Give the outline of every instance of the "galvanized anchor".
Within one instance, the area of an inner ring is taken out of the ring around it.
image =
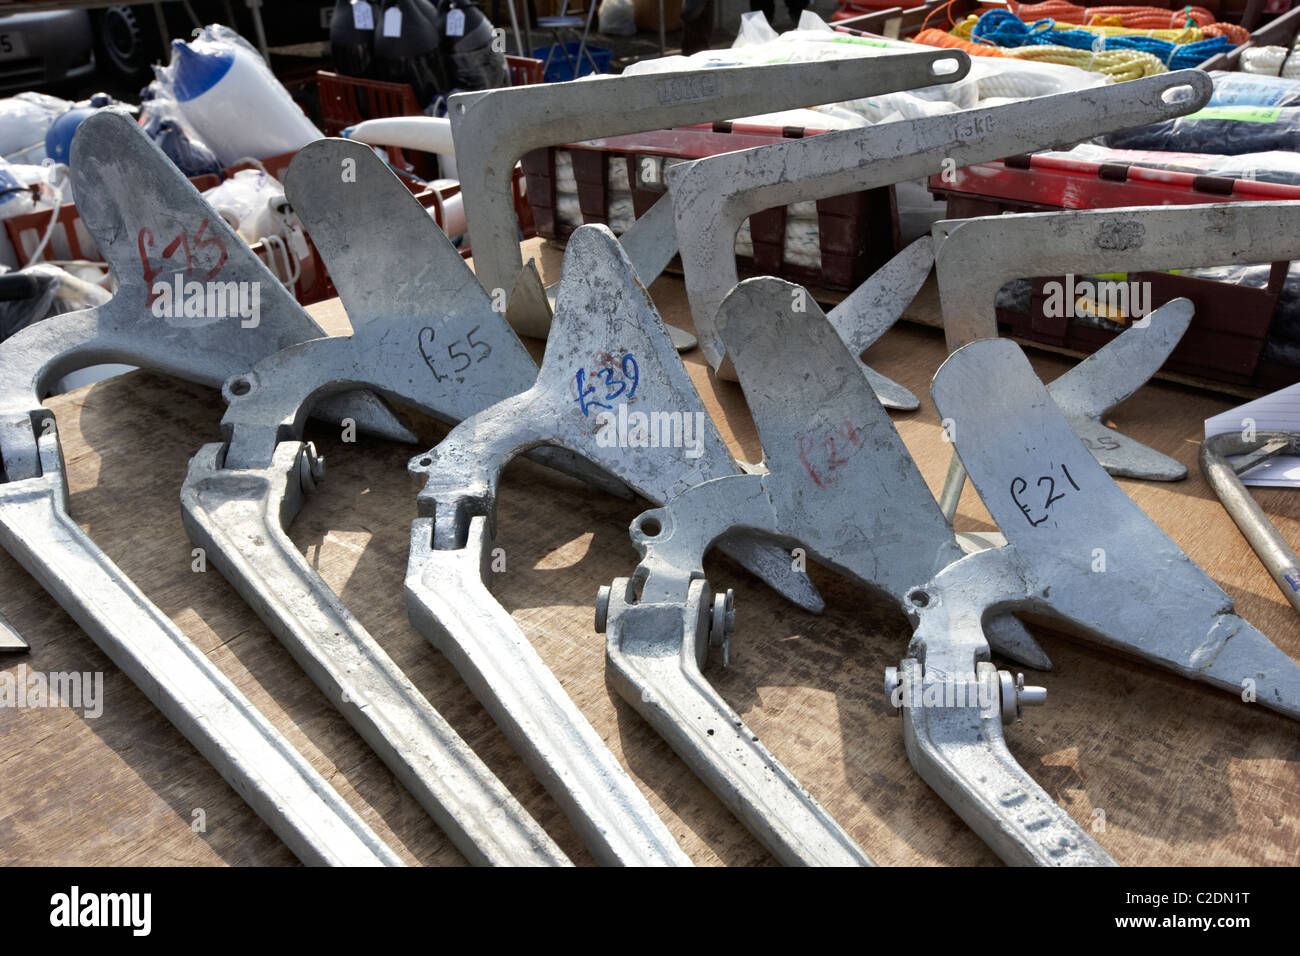
[[[510,293],[509,321],[522,334],[544,338],[550,325],[555,293],[548,295],[534,267],[523,267],[510,188],[515,161],[531,150],[547,146],[833,102],[956,81],[965,75],[970,65],[965,53],[944,50],[902,54],[896,56],[722,68],[544,84],[456,94],[448,100],[462,193],[471,233],[475,271],[485,289]],[[666,194],[624,234],[621,240],[641,281],[648,286],[677,252],[671,199]],[[669,329],[681,346],[687,344],[678,329]]]
[[[453,421],[529,386],[537,374],[535,364],[446,237],[400,182],[364,144],[324,139],[308,145],[293,159],[285,183],[290,199],[326,261],[353,326],[353,335],[307,340],[275,353],[225,382],[224,442],[205,445],[192,460],[181,495],[183,520],[192,539],[252,606],[322,690],[472,863],[494,865],[567,865],[567,857],[419,691],[297,550],[286,532],[306,496],[323,478],[323,462],[301,436],[312,408],[336,395],[364,387],[395,402]],[[356,251],[396,242],[406,256],[366,256]],[[384,241],[364,235],[366,221],[382,228]],[[403,266],[411,260],[422,264],[416,278]]]
[[[323,333],[170,162],[126,116],[103,110],[82,122],[72,146],[72,174],[82,216],[120,282],[116,295],[104,306],[42,320],[0,344],[0,542],[160,709],[305,863],[400,866],[401,860],[281,734],[97,546],[71,518],[55,419],[39,402],[49,382],[67,371],[107,361],[140,365],[213,386],[280,347]],[[196,317],[158,307],[159,288],[203,280],[211,286],[246,283],[260,292],[257,314]],[[370,397],[353,392],[332,404],[328,411],[397,438],[413,437]]]
[[[1081,442],[1017,345],[989,338],[955,351],[935,376],[932,393],[941,413],[954,418],[956,448],[1008,545],[966,556],[908,594],[907,607],[917,629],[899,673],[903,682],[927,689],[976,669],[979,681],[991,682],[980,623],[997,610],[1032,610],[1065,621],[1102,644],[1233,693],[1295,718],[1300,718],[1300,667],[1234,611],[1233,600],[1182,552],[1120,489]],[[1054,804],[1025,785],[1028,776],[1011,759],[991,718],[973,722],[970,709],[903,704],[908,755],[922,776],[1009,863],[1098,863],[1090,837],[1058,818],[1052,822]],[[996,393],[986,387],[990,378],[1000,383]]]
[[[1300,203],[1263,202],[1033,213],[939,222],[934,225],[936,266],[948,345],[951,351],[978,338],[996,337],[995,296],[1003,284],[1016,278],[1066,274],[1083,275],[1121,271],[1145,271],[1292,259],[1300,255]],[[1165,311],[1160,322],[1144,318],[1049,385],[1049,391],[1081,438],[1110,474],[1155,480],[1179,480],[1187,475],[1184,465],[1104,425],[1105,414],[1131,395],[1157,371],[1177,345],[1192,316],[1188,311]],[[940,501],[945,514],[952,519],[965,481],[959,461],[954,458]]]
[[[1202,472],[1243,535],[1251,545],[1283,594],[1296,610],[1300,612],[1300,559],[1246,489],[1239,476],[1278,455],[1295,455],[1300,452],[1300,432],[1257,432],[1249,439],[1240,434],[1230,433],[1208,437],[1202,444],[1199,459]],[[1228,461],[1233,456],[1242,456],[1235,461]]]
[[[406,594],[412,622],[450,658],[521,752],[570,792],[571,816],[596,818],[590,779],[621,770],[511,618],[492,596],[481,577],[492,548],[496,490],[502,469],[518,453],[549,444],[585,458],[651,500],[661,500],[700,481],[740,470],[711,422],[652,305],[616,238],[602,225],[577,229],[568,243],[556,315],[537,382],[526,391],[460,423],[435,449],[412,460],[411,471],[426,478],[412,532]],[[779,549],[742,535],[729,542],[731,555],[802,607],[822,606],[810,582]],[[589,840],[622,838],[653,849],[661,862],[687,862],[670,838],[651,848],[652,833],[621,834],[588,834]]]
[[[602,589],[597,604],[597,630],[606,632],[607,667],[618,693],[643,715],[777,858],[789,864],[866,864],[867,856],[745,725],[700,673],[709,645],[727,647],[734,612],[727,595],[713,595],[703,572],[703,555],[735,528],[758,532],[786,544],[804,546],[816,560],[899,601],[916,580],[926,579],[963,555],[950,528],[855,358],[814,302],[804,313],[791,308],[799,287],[770,277],[743,281],[721,306],[722,333],[750,405],[765,454],[762,472],[716,478],[687,489],[633,521],[630,534],[643,559],[632,577]],[[1036,667],[1049,664],[1017,620],[1004,616],[989,620],[989,631],[1001,650]]]
[[[1021,102],[820,135],[701,159],[672,167],[667,173],[681,256],[696,331],[710,365],[724,378],[732,377],[715,321],[719,306],[737,282],[734,255],[734,237],[744,220],[763,209],[893,184],[938,173],[950,162],[956,167],[1078,141],[1097,134],[1158,121],[1194,111],[1207,103],[1213,87],[1205,73],[1181,70],[1109,86],[1035,98]],[[851,300],[833,310],[829,317],[846,344],[861,351],[870,342],[878,320],[869,313],[860,316]],[[911,297],[885,311],[895,318]],[[905,294],[911,283],[900,283],[897,290]]]

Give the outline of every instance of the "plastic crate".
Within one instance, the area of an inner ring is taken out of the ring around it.
[[[557,215],[555,157],[558,149],[571,152],[583,223],[609,223],[609,163],[626,162],[635,216],[640,217],[664,194],[662,175],[653,183],[644,182],[638,174],[645,157],[695,159],[823,132],[794,127],[782,128],[721,123],[634,134],[536,150],[524,156],[522,163],[527,182],[526,192],[538,235],[563,241],[576,228],[561,223]],[[841,291],[854,289],[895,254],[899,246],[897,211],[892,186],[817,201],[821,268],[817,269],[785,261],[786,207],[772,208],[749,217],[754,256],[736,255],[740,275],[776,275],[801,284]],[[677,259],[672,267],[681,270]]]
[[[953,183],[933,175],[928,182],[931,194],[946,201],[948,218],[964,218],[1002,213],[1253,201],[1300,201],[1300,187],[1158,169],[1118,163],[1106,164],[1031,154],[957,169]],[[1270,391],[1300,381],[1300,368],[1264,361],[1262,356],[1286,277],[1288,263],[1274,263],[1267,288],[1251,288],[1218,281],[1163,272],[1132,274],[1132,280],[1150,282],[1153,305],[1178,297],[1189,298],[1197,308],[1189,328],[1163,370],[1209,381]],[[1062,276],[1034,277],[1028,314],[998,308],[998,321],[1003,333],[1026,340],[1088,354],[1109,342],[1118,333],[1046,315],[1044,283],[1064,280]]]
[[[62,262],[79,260],[101,262],[103,258],[80,217],[76,205],[69,203],[61,206],[57,213],[58,223],[54,227],[50,240],[38,261],[51,261]],[[15,253],[20,269],[33,263],[32,254],[49,227],[52,214],[51,208],[41,208],[29,213],[20,214],[4,220],[4,228]],[[216,175],[209,174],[191,178],[190,182],[201,192],[214,187],[222,180]]]
[[[545,66],[544,81],[549,83],[567,81],[575,79],[568,60],[577,58],[580,43],[573,41],[562,44],[557,44],[533,49],[532,56],[544,63],[549,55],[551,60]],[[587,45],[583,57],[578,63],[578,77],[593,73],[592,66],[585,54],[589,53],[597,66],[596,73],[606,74],[610,72],[613,50]]]

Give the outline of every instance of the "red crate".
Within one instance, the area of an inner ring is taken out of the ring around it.
[[[323,130],[327,136],[338,136],[345,129],[366,119],[424,115],[410,85],[346,76],[320,70],[316,75]],[[414,151],[409,158],[399,147],[387,147],[390,162],[397,171],[409,173],[425,180],[436,179],[437,169],[434,157]],[[533,85],[543,83],[543,61],[521,56],[505,55],[511,86]],[[525,239],[534,236],[532,213],[523,195],[523,174],[517,167],[512,184],[514,204]]]
[[[695,159],[825,132],[794,127],[781,128],[729,123],[715,123],[613,137],[532,151],[521,161],[527,182],[526,194],[538,235],[564,241],[575,227],[560,224],[556,211],[555,157],[557,149],[571,152],[583,223],[608,223],[609,201],[608,174],[610,162],[626,162],[635,215],[640,218],[663,193],[662,182],[653,187],[639,182],[638,163],[646,156]],[[850,291],[891,258],[899,248],[897,211],[892,186],[817,201],[821,269],[784,262],[786,207],[765,210],[749,218],[754,256],[737,256],[737,267],[741,275],[776,275],[801,284]]]
[[[947,201],[948,218],[964,218],[1004,213],[1269,200],[1300,201],[1300,187],[1119,164],[1106,164],[1032,154],[958,169],[953,183],[933,175],[928,183],[932,195]],[[1261,360],[1287,273],[1288,263],[1274,263],[1268,285],[1261,289],[1164,272],[1135,274],[1131,279],[1151,282],[1153,305],[1185,296],[1197,309],[1190,327],[1164,367],[1168,372],[1269,391],[1300,381],[1300,369]],[[998,309],[999,327],[1011,336],[1089,354],[1107,343],[1118,333],[1045,315],[1043,284],[1063,280],[1063,276],[1035,277],[1028,314]]]

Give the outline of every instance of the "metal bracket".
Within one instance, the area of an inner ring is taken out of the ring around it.
[[[47,382],[71,370],[100,362],[127,362],[213,385],[279,347],[323,333],[160,151],[125,116],[102,110],[82,123],[72,145],[73,183],[82,217],[119,280],[116,296],[101,307],[42,320],[0,344],[0,456],[5,480],[0,485],[0,538],[5,546],[305,862],[401,864],[398,858],[249,702],[85,535],[70,516],[54,417],[38,403]],[[155,285],[198,282],[249,283],[260,291],[257,315],[217,318],[160,314],[151,307]],[[396,439],[414,438],[371,396],[353,392],[331,406],[334,412]]]
[[[698,336],[708,361],[722,377],[732,377],[714,320],[720,304],[737,282],[733,239],[744,219],[764,209],[922,178],[941,171],[949,162],[956,167],[1078,141],[1097,134],[1158,121],[1194,111],[1207,103],[1213,87],[1206,75],[1194,70],[1182,70],[1109,86],[1041,97],[1009,104],[836,132],[715,156],[675,166],[667,172],[686,284]],[[867,321],[843,305],[829,313],[832,324],[851,347],[862,341]],[[889,311],[901,313],[906,301]]]
[[[892,56],[721,68],[635,76],[613,76],[577,82],[544,84],[456,94],[448,102],[465,210],[471,230],[475,270],[484,289],[512,292],[511,322],[521,334],[546,337],[552,310],[536,273],[522,281],[517,219],[512,205],[510,185],[516,161],[530,149],[832,102],[956,81],[968,72],[969,60],[961,51],[937,50]],[[642,282],[648,286],[673,256],[671,200],[663,198],[624,237],[626,251]]]
[[[1286,598],[1296,610],[1300,612],[1300,559],[1249,493],[1238,476],[1268,460],[1281,454],[1294,455],[1300,452],[1300,432],[1256,432],[1252,440],[1246,440],[1241,434],[1229,433],[1210,437],[1203,442],[1199,458],[1202,472],[1243,535],[1255,551]],[[1233,462],[1228,461],[1229,456],[1244,456]]]
[[[996,336],[995,296],[1004,283],[1021,277],[1159,270],[1300,258],[1300,204],[1262,202],[1034,213],[940,222],[934,225],[936,266],[948,345],[951,351],[977,339]],[[1191,306],[1185,302],[1175,308],[1173,303],[1135,325],[1049,385],[1049,391],[1084,442],[1110,474],[1156,480],[1178,480],[1186,476],[1185,466],[1103,425],[1105,414],[1132,394],[1158,370],[1176,346],[1192,317]],[[939,501],[951,520],[965,481],[958,462],[954,461]]]

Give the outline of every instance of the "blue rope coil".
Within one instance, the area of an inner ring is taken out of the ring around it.
[[[1235,48],[1229,38],[1220,36],[1186,44],[1177,44],[1159,38],[1138,36],[1105,37],[1080,29],[1057,29],[1054,19],[1044,19],[1028,25],[1008,10],[992,9],[981,15],[972,31],[972,39],[993,43],[1001,47],[1013,48],[1028,45],[1057,45],[1083,50],[1136,50],[1154,55],[1170,69],[1192,68],[1212,56]]]

